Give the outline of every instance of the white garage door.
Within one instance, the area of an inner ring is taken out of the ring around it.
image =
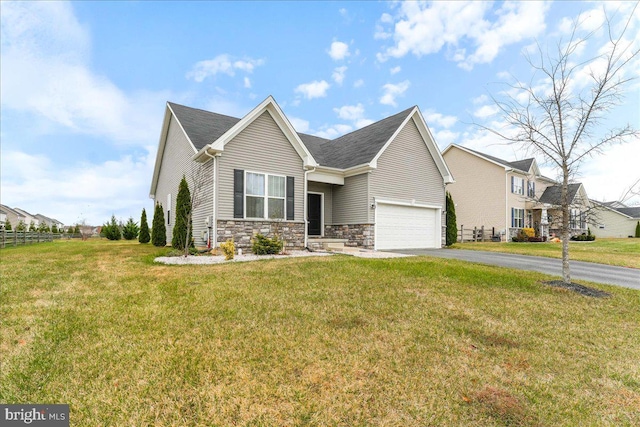
[[[375,246],[377,250],[394,249],[425,248],[440,248],[439,223],[437,216],[438,210],[433,208],[378,203],[376,209],[376,227]]]

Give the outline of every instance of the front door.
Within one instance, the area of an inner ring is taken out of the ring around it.
[[[308,196],[308,204],[307,208],[308,216],[308,235],[313,236],[322,236],[322,195],[309,193]]]

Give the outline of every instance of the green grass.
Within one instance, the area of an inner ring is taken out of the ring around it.
[[[640,239],[629,238],[625,239],[597,239],[591,242],[570,242],[569,256],[571,260],[575,260],[600,263],[635,268],[640,268]],[[562,258],[562,252],[561,243],[547,242],[543,243],[507,242],[498,243],[490,242],[468,242],[454,244],[451,248],[460,249],[478,250],[540,256],[555,258]]]
[[[69,403],[72,426],[260,426],[305,425],[384,426],[639,425],[640,413],[640,291],[593,285],[612,294],[611,298],[595,299],[543,285],[544,275],[427,257],[380,260],[342,256],[277,260],[206,266],[165,266],[152,264],[152,258],[165,250],[127,242],[72,242],[62,241],[0,251],[1,295],[0,304],[0,402]]]

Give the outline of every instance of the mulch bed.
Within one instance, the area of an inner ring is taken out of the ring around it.
[[[546,281],[542,283],[554,287],[562,288],[570,290],[581,294],[586,296],[598,298],[604,298],[612,296],[607,292],[585,286],[580,284],[574,283],[567,284],[560,280],[555,280],[553,281]]]

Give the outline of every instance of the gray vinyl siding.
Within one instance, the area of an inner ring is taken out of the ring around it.
[[[442,206],[444,209],[445,199],[445,187],[443,179],[413,120],[410,120],[382,154],[378,160],[376,169],[370,173],[370,184],[369,205],[377,198],[389,199],[397,201],[405,201]],[[374,212],[369,210],[369,221],[374,222]]]
[[[159,173],[155,197],[155,202],[159,202],[163,206],[165,218],[165,224],[167,231],[167,243],[171,244],[173,226],[175,223],[175,207],[178,188],[183,175],[190,175],[192,161],[191,158],[195,152],[194,148],[187,139],[173,115],[170,120],[166,142]],[[170,225],[167,225],[167,208],[166,203],[168,194],[171,194],[171,220]]]
[[[193,237],[196,246],[205,246],[208,242],[202,238],[204,232],[208,231],[205,221],[207,217],[212,215],[213,211],[213,181],[212,177],[213,165],[213,161],[210,160],[202,165],[202,175],[200,181],[200,187],[196,196],[195,205],[192,218],[193,228]],[[194,192],[195,188],[193,183],[189,181],[190,191]],[[188,182],[191,178],[187,175]],[[196,167],[201,164],[195,163]]]
[[[218,160],[218,220],[233,220],[233,173],[234,169],[263,173],[269,173],[295,177],[294,204],[295,208],[294,221],[304,222],[303,214],[304,210],[304,177],[302,160],[267,110],[249,125],[232,140],[225,145],[222,155]]]
[[[332,204],[332,189],[332,185],[328,184],[313,182],[308,182],[308,192],[322,193],[324,194],[323,201],[324,199],[323,215],[324,225],[328,225],[333,224]]]
[[[345,178],[343,186],[337,185],[333,186],[333,214],[332,219],[334,225],[345,224],[363,224],[372,222],[368,218],[369,207],[368,203],[369,195],[369,174],[366,173]]]

